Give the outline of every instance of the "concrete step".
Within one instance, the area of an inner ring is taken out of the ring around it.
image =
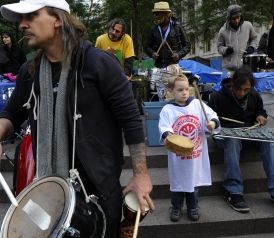
[[[241,163],[241,167],[242,173],[244,180],[245,193],[266,192],[267,190],[267,185],[266,176],[263,169],[262,164],[259,160],[255,162],[247,162]],[[154,186],[152,194],[152,198],[162,199],[169,198],[170,194],[169,190],[168,169],[166,168],[151,168],[149,171]],[[212,181],[212,185],[210,186],[200,188],[200,196],[213,196],[222,194],[223,168],[223,164],[211,164]],[[132,169],[123,169],[120,181],[121,181],[122,186],[125,186],[128,182],[132,175]],[[13,172],[2,172],[2,174],[10,188],[13,188]],[[0,202],[9,202],[5,192],[0,184]]]
[[[147,163],[149,168],[163,168],[167,167],[167,151],[164,146],[159,146],[155,147],[147,147]],[[241,155],[241,161],[243,162],[258,161],[260,160],[260,156],[259,147],[255,143],[251,143],[247,145],[244,140],[243,145],[243,149]],[[209,156],[211,165],[212,164],[218,164],[223,163],[223,151],[216,146],[211,136],[207,136],[208,148]],[[129,152],[127,146],[125,146],[124,149],[125,163],[123,167],[126,168],[131,168],[131,160],[129,156]]]
[[[226,203],[221,196],[200,197],[199,204],[201,216],[200,220],[197,222],[190,222],[186,216],[186,210],[183,208],[183,215],[179,222],[174,223],[169,220],[168,210],[170,206],[170,199],[159,199],[155,200],[156,209],[153,213],[149,213],[140,224],[138,238],[179,238],[220,237],[259,238],[264,238],[273,237],[274,231],[273,222],[274,224],[274,203],[270,201],[269,197],[267,193],[258,193],[254,194],[247,194],[245,197],[251,209],[250,213],[244,214],[239,213],[231,209]],[[10,205],[8,202],[4,204],[0,203],[0,224],[2,224],[3,219]]]
[[[174,238],[203,237],[220,237],[227,236],[236,237],[240,235],[245,235],[261,233],[274,233],[274,203],[270,201],[268,193],[256,193],[254,194],[247,194],[245,198],[251,209],[250,213],[244,214],[239,213],[231,209],[226,203],[221,196],[216,196],[200,197],[199,202],[201,217],[198,222],[192,222],[188,220],[185,209],[183,209],[183,215],[180,221],[176,223],[170,221],[169,218],[168,210],[170,206],[170,199],[159,199],[155,200],[156,210],[152,213],[147,215],[140,224],[139,231],[139,238],[163,238],[170,237]]]
[[[245,193],[266,192],[267,190],[267,184],[266,177],[261,161],[257,161],[255,162],[247,162],[241,163],[241,167],[242,173],[244,180]],[[160,199],[168,198],[170,195],[169,189],[168,170],[167,168],[151,168],[149,171],[152,181],[154,188],[153,187],[152,197],[155,198],[162,198]],[[223,164],[211,164],[212,182],[212,186],[202,187],[200,189],[200,196],[213,196],[222,194],[223,168]],[[121,179],[120,179],[122,186],[125,186],[128,182],[132,175],[132,169],[124,169],[122,172]]]

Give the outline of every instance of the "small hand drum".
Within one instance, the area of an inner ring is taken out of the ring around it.
[[[192,140],[187,137],[181,135],[171,134],[172,135],[168,135],[166,139],[165,147],[172,152],[173,152],[178,156],[184,156],[191,155],[193,151],[194,147],[194,142],[193,144]]]
[[[125,197],[124,199],[123,208],[123,214],[125,219],[134,223],[134,222],[136,218],[137,213],[139,206],[138,200],[136,196],[133,192],[129,192]],[[149,211],[149,207],[147,203],[145,206],[146,215],[141,215],[140,220],[140,221],[146,216]]]

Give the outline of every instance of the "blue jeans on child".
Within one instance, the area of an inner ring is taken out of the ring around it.
[[[242,142],[240,139],[228,138],[222,139],[216,139],[215,141],[218,147],[222,148],[224,151],[224,182],[223,186],[228,193],[235,194],[243,194],[243,182],[239,163],[240,157],[240,153],[242,149]],[[255,142],[259,143],[260,147],[261,157],[263,164],[264,169],[267,177],[268,190],[273,197],[274,193],[274,143],[262,142]]]
[[[198,188],[195,188],[195,191],[191,193],[185,192],[171,192],[171,203],[173,207],[173,208],[178,209],[180,210],[183,206],[184,202],[184,197],[186,200],[186,205],[188,209],[193,209],[197,208],[198,204]]]

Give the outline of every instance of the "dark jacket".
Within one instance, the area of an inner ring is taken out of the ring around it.
[[[186,55],[190,52],[190,47],[191,45],[185,32],[181,25],[178,22],[172,21],[169,35],[167,37],[167,41],[171,48],[174,53],[178,53],[180,59]],[[168,66],[172,64],[176,64],[180,61],[179,60],[175,61],[172,57],[172,53],[171,52],[166,44],[164,44],[159,52],[159,56],[155,61],[155,66],[159,68],[167,67]],[[158,49],[161,44],[162,40],[160,32],[157,25],[152,29],[152,30],[147,42],[147,44],[146,51],[149,56],[152,57],[153,52],[157,52]]]
[[[76,132],[76,161],[80,161],[80,165],[84,168],[88,178],[101,194],[108,196],[119,183],[119,178],[123,161],[123,148],[122,131],[123,129],[126,144],[136,144],[144,141],[142,121],[129,84],[117,59],[107,52],[97,49],[86,43],[82,43],[74,57],[72,57],[72,69],[69,74],[68,91],[68,106],[67,111],[72,143],[73,121],[74,95],[74,87],[76,71],[78,75],[78,82],[77,86],[78,92],[77,113],[83,116],[77,121]],[[33,140],[35,150],[36,136],[36,122],[33,118],[33,113],[34,99],[31,100],[31,107],[28,111],[22,105],[28,101],[33,81],[36,96],[40,93],[38,84],[39,66],[33,78],[28,72],[26,63],[20,70],[16,83],[16,87],[12,95],[0,117],[4,117],[10,119],[16,128],[25,120],[29,118],[32,130]]]
[[[0,74],[9,73],[13,73],[13,75],[17,75],[20,67],[27,60],[25,55],[22,49],[18,46],[13,46],[10,48],[6,46],[3,46],[1,50],[1,53],[5,54],[9,61],[0,63]]]
[[[261,115],[267,118],[267,114],[263,107],[263,102],[261,96],[253,89],[248,95],[247,110],[242,109],[232,94],[232,90],[230,84],[226,84],[222,83],[222,88],[219,92],[211,93],[210,98],[208,105],[210,107],[216,112],[219,117],[225,117],[245,122],[245,125],[227,121],[220,119],[221,125],[223,127],[235,128],[233,127],[253,126],[257,116]]]
[[[263,34],[260,39],[258,47],[258,53],[263,53],[269,55],[267,56],[273,60],[274,60],[274,38],[273,40],[274,34],[274,27],[271,27],[271,29]]]

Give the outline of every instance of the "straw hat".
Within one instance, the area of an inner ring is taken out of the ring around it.
[[[169,3],[167,2],[156,2],[154,5],[154,9],[152,9],[152,12],[171,12],[170,8],[169,7]]]

